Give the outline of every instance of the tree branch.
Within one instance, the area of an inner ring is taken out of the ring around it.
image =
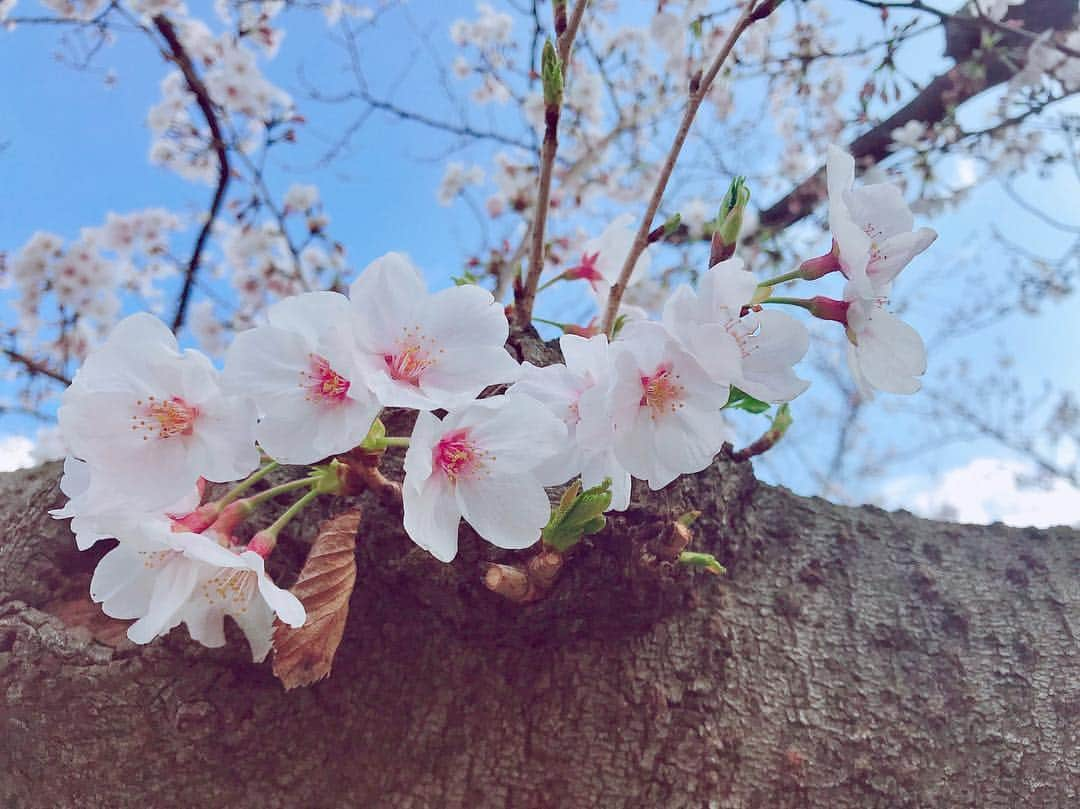
[[[645,213],[639,225],[634,241],[621,269],[617,280],[611,289],[602,323],[602,332],[609,335],[617,315],[620,302],[636,263],[648,245],[648,235],[665,190],[697,112],[738,38],[755,19],[755,0],[749,0],[736,21],[730,33],[706,72],[700,79],[691,81],[691,91],[688,103],[675,137],[662,166]],[[761,6],[768,6],[768,1]]]
[[[39,362],[11,349],[4,348],[3,353],[9,359],[20,364],[33,374],[45,376],[66,386],[71,385],[71,379],[62,373],[54,370]]]
[[[957,64],[944,74],[935,78],[911,101],[892,115],[852,141],[847,149],[858,162],[879,162],[887,157],[892,140],[891,132],[911,121],[939,121],[952,109],[1015,75],[1016,67],[990,53],[983,53],[975,63],[986,70],[980,81],[963,69],[963,63],[973,58],[980,45],[980,37],[964,35],[983,24],[983,19],[952,15],[945,20],[947,36],[946,56],[954,58]],[[760,214],[758,231],[749,241],[755,240],[766,234],[780,231],[810,215],[825,196],[825,168],[821,168]],[[1044,30],[1065,23],[1076,6],[1069,0],[1031,0],[1014,11],[1027,29]],[[1028,41],[1025,35],[1010,30],[1000,43]],[[904,4],[904,8],[942,14],[920,3]],[[962,22],[964,31],[951,32],[948,23]],[[855,1],[875,7],[898,5]]]
[[[211,132],[211,145],[218,159],[218,180],[205,221],[199,232],[186,268],[183,284],[172,323],[172,328],[175,332],[183,325],[206,243],[223,203],[231,174],[225,141],[210,94],[195,69],[170,20],[162,14],[153,18],[154,25],[168,45],[172,60],[181,71]]]
[[[547,216],[550,205],[550,193],[552,176],[558,144],[557,134],[562,102],[562,89],[557,103],[545,103],[545,133],[542,146],[534,219],[531,234],[528,274],[517,298],[514,313],[519,325],[526,326],[530,321],[541,274],[544,266],[544,242]],[[564,80],[571,49],[588,0],[579,0],[567,21],[565,11],[565,0],[553,4],[557,35],[557,51],[561,85]],[[549,90],[545,87],[545,98]]]

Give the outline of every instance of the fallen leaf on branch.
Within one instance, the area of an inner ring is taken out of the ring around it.
[[[297,581],[290,591],[304,604],[308,616],[304,625],[295,629],[277,621],[273,641],[274,654],[273,672],[287,689],[310,685],[328,676],[346,624],[349,602],[356,581],[355,540],[362,514],[358,509],[337,516],[322,523]]]

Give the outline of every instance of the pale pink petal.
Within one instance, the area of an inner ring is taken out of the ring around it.
[[[536,543],[550,516],[550,504],[546,493],[538,481],[530,475],[499,474],[460,482],[456,488],[457,504],[463,517],[481,537],[499,547],[510,549],[526,548]]]
[[[452,487],[444,478],[434,477],[419,486],[403,485],[404,515],[404,528],[411,539],[442,562],[451,562],[456,555],[458,544],[458,527],[461,515]]]

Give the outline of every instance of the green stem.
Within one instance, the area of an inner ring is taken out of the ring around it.
[[[565,280],[565,274],[559,274],[540,285],[537,290],[537,293],[541,292],[560,281]],[[536,320],[539,318],[534,318],[532,319]]]
[[[280,531],[310,503],[319,496],[319,492],[312,490],[307,492],[296,501],[269,526],[259,533],[268,534],[276,538]]]
[[[262,467],[238,484],[217,501],[220,507],[224,507],[235,500],[257,482],[271,472],[279,468],[280,464],[276,461],[272,461]]]
[[[281,494],[298,489],[306,487],[310,489],[313,485],[315,481],[310,478],[302,478],[275,486],[253,495],[247,498],[247,502],[253,507],[257,506]]]
[[[771,287],[789,281],[802,279],[802,269],[798,268],[787,273],[763,281],[758,284],[759,287]]]
[[[410,445],[410,437],[384,437],[377,442],[383,447],[403,447],[408,448]]]
[[[771,297],[763,301],[763,303],[772,303],[796,306],[812,312],[813,301],[810,299],[805,299],[785,297]]]
[[[532,319],[533,321],[556,327],[564,331],[567,324],[538,317],[534,316]]]

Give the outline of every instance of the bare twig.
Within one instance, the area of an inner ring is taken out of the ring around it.
[[[700,80],[692,81],[689,100],[675,137],[662,166],[644,215],[639,225],[633,244],[625,259],[618,278],[611,289],[602,323],[602,332],[609,335],[615,321],[621,300],[635,265],[648,245],[648,236],[666,188],[698,110],[713,84],[738,38],[755,19],[755,0],[749,0],[740,14],[727,38]]]
[[[183,284],[171,326],[175,332],[183,325],[206,243],[222,206],[231,174],[225,141],[210,94],[198,74],[171,21],[163,15],[158,15],[153,18],[154,25],[168,45],[172,60],[182,72],[189,89],[195,97],[197,105],[205,118],[211,133],[211,145],[218,159],[218,177],[216,186],[206,218],[198,235],[186,267]]]
[[[71,379],[62,373],[54,370],[45,365],[26,356],[14,350],[5,348],[3,351],[4,355],[9,359],[20,364],[33,374],[47,377],[57,382],[67,385],[71,385]]]
[[[544,265],[544,241],[546,233],[546,220],[550,204],[551,181],[558,144],[557,134],[562,101],[561,76],[559,98],[555,101],[546,98],[545,111],[545,132],[542,145],[539,177],[531,235],[528,272],[523,285],[516,297],[514,312],[518,324],[524,327],[531,321],[532,310]],[[556,30],[558,34],[556,48],[559,70],[564,76],[571,49],[588,0],[579,0],[567,21],[564,2],[554,2]],[[545,97],[549,93],[545,87]]]

